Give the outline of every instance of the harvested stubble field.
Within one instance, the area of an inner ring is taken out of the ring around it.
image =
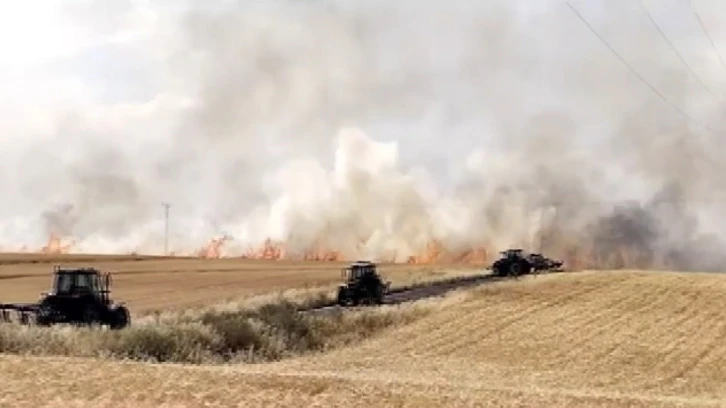
[[[236,259],[211,259],[100,255],[60,255],[0,254],[0,303],[32,302],[37,300],[41,292],[47,290],[51,282],[53,263],[59,263],[65,266],[91,266],[113,274],[112,296],[115,300],[127,302],[133,314],[145,314],[156,311],[195,307],[258,294],[290,289],[311,288],[332,288],[341,281],[340,272],[346,262],[307,262]],[[380,265],[381,274],[395,286],[400,286],[429,281],[479,273],[470,267],[456,266],[388,265]]]
[[[386,314],[390,324],[365,339],[327,351],[262,364],[190,365],[123,362],[106,359],[5,355],[0,358],[0,407],[169,407],[230,406],[241,407],[360,406],[431,407],[454,406],[633,406],[637,407],[726,406],[726,321],[721,317],[726,309],[726,275],[620,271],[544,275],[493,284],[411,304],[368,310],[368,320]]]

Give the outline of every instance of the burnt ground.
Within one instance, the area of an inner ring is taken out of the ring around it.
[[[500,281],[518,279],[513,277],[500,277],[492,275],[491,271],[485,270],[480,274],[464,277],[459,277],[441,281],[425,283],[403,287],[393,288],[384,296],[383,305],[391,305],[415,301],[427,298],[443,296],[452,291]],[[318,313],[343,308],[332,301],[331,302],[306,309],[300,310],[302,312],[309,312]],[[557,272],[546,272],[547,274],[558,273],[564,273],[559,271]]]

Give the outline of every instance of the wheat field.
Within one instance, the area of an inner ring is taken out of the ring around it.
[[[264,364],[198,365],[174,365],[56,357],[0,356],[0,406],[17,407],[379,407],[508,406],[526,407],[575,406],[599,407],[610,406],[657,407],[726,406],[726,321],[722,318],[726,305],[726,275],[623,271],[613,272],[598,271],[528,277],[515,281],[496,283],[452,294],[441,300],[431,299],[385,309],[418,307],[428,311],[420,319],[388,329],[367,340],[332,351]]]
[[[84,255],[58,255],[2,254],[0,258],[0,303],[33,302],[50,286],[53,264],[65,266],[90,266],[113,274],[112,295],[114,300],[127,302],[133,314],[143,314],[163,310],[198,307],[213,302],[222,302],[246,296],[304,287],[330,287],[341,282],[341,271],[346,262],[307,262],[236,259],[214,259]],[[381,274],[395,286],[481,273],[472,267],[460,266],[435,266],[382,264],[380,268]]]

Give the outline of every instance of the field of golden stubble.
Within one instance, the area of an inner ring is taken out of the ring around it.
[[[528,277],[516,281],[502,282],[450,295],[442,300],[424,300],[418,307],[429,307],[430,313],[414,323],[394,328],[362,343],[315,356],[308,356],[269,364],[216,366],[179,366],[58,358],[0,356],[0,406],[25,407],[328,407],[441,407],[445,406],[592,407],[617,406],[650,407],[726,406],[726,319],[726,275],[622,271],[618,272],[587,272]]]
[[[181,308],[191,308],[257,294],[300,288],[332,287],[342,281],[341,270],[347,262],[318,262],[274,261],[239,259],[214,259],[143,257],[104,255],[66,255],[0,254],[0,303],[37,302],[41,293],[49,288],[52,282],[53,264],[58,263],[64,266],[94,267],[113,274],[112,295],[113,300],[126,302],[133,314]],[[384,264],[379,267],[381,274],[395,286],[481,273],[477,269],[469,266],[391,265]]]

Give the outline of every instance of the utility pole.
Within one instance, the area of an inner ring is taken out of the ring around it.
[[[169,235],[169,214],[170,206],[172,206],[168,203],[162,203],[165,213],[165,226],[164,247],[164,255],[168,255],[169,253],[168,243]]]

